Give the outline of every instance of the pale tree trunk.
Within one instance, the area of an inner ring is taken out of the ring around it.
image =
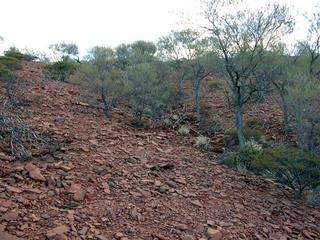
[[[237,132],[240,148],[241,150],[244,149],[245,145],[244,129],[243,124],[243,120],[242,109],[240,105],[238,103],[236,107],[235,105],[235,112],[236,124]]]
[[[101,97],[104,107],[104,113],[106,117],[109,117],[110,115],[110,109],[109,102],[107,98],[106,90],[104,84],[101,88]]]
[[[196,81],[194,89],[195,105],[197,117],[197,120],[200,121],[201,121],[201,107],[200,103],[201,93],[201,89],[200,80],[196,80],[197,82]]]
[[[283,130],[285,134],[288,134],[289,130],[289,113],[287,100],[286,100],[284,95],[282,93],[281,95],[282,106],[283,118]]]

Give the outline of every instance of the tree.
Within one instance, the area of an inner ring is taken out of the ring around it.
[[[18,60],[33,61],[39,58],[33,54],[29,52],[29,53],[25,51],[23,53],[17,48],[13,46],[8,49],[9,50],[4,51],[4,55],[8,57],[12,57],[18,59]]]
[[[307,40],[304,42],[300,42],[299,45],[299,50],[298,55],[300,55],[300,57],[305,57],[309,62],[309,68],[310,74],[314,76],[318,79],[320,79],[320,13],[317,13],[313,14],[312,18],[308,19],[310,24],[309,26]]]
[[[289,108],[287,98],[289,85],[290,85],[291,70],[292,66],[296,64],[297,58],[287,48],[284,44],[279,44],[266,53],[261,64],[260,65],[257,70],[256,79],[264,85],[259,88],[269,89],[269,91],[263,92],[264,95],[268,94],[273,93],[274,98],[280,107],[282,111],[283,115],[282,123],[283,127],[283,131],[286,135],[289,131]]]
[[[211,41],[208,39],[201,39],[195,44],[197,45],[195,58],[188,62],[188,73],[187,75],[190,80],[192,84],[193,94],[197,119],[199,122],[203,120],[203,116],[201,106],[201,100],[203,96],[202,89],[202,81],[207,77],[213,73],[217,72],[218,67],[220,66],[219,61],[220,63],[218,56],[214,53],[208,51],[208,43]]]
[[[106,116],[110,116],[111,112],[113,106],[120,96],[126,89],[125,82],[126,77],[124,72],[116,68],[116,61],[114,49],[110,48],[96,46],[92,48],[86,58],[88,62],[80,71],[80,75],[87,80],[88,84],[100,91],[102,101],[104,105],[104,112]]]
[[[64,43],[58,43],[50,45],[49,47],[53,52],[55,60],[58,61],[63,60],[61,61],[74,60],[80,62],[79,58],[79,54],[78,47],[75,43],[68,43],[62,42]]]
[[[265,52],[277,43],[283,35],[291,32],[293,27],[293,21],[289,14],[288,8],[277,4],[267,6],[256,11],[244,10],[242,6],[234,6],[235,1],[207,0],[204,13],[206,18],[210,25],[207,29],[215,40],[215,47],[223,59],[227,83],[229,87],[232,101],[235,111],[235,122],[241,150],[245,147],[245,139],[243,129],[243,108],[247,102],[251,100],[253,94],[259,91],[264,91],[255,82],[254,76],[257,68],[262,62]],[[225,13],[225,9],[230,9],[234,7],[229,13]]]
[[[158,45],[159,53],[160,58],[164,60],[170,62],[174,71],[174,78],[177,82],[179,92],[182,96],[184,93],[184,89],[183,91],[184,84],[188,76],[189,67],[188,62],[196,58],[197,51],[197,43],[200,38],[200,32],[190,29],[186,29],[179,31],[173,31],[167,36],[160,38],[157,44]]]

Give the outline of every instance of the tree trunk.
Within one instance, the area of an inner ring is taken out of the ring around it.
[[[109,117],[110,115],[110,109],[108,100],[106,95],[105,88],[103,85],[101,88],[101,96],[104,107],[104,113],[106,117]]]
[[[201,94],[200,83],[198,82],[200,82],[199,80],[196,84],[195,89],[194,87],[195,103],[197,118],[197,119],[200,123],[201,119],[201,109],[200,100]]]
[[[236,125],[238,138],[241,151],[243,148],[244,150],[245,144],[245,139],[244,135],[243,120],[242,110],[241,106],[237,105],[235,108]]]
[[[283,118],[283,130],[285,134],[288,134],[289,130],[289,117],[288,108],[288,104],[285,98],[285,96],[281,95],[282,106]]]

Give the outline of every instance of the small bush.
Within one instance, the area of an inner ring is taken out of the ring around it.
[[[318,187],[313,190],[305,191],[304,196],[304,197],[309,204],[316,205],[320,205],[320,184]]]
[[[320,158],[304,151],[300,149],[294,148],[290,149],[280,148],[273,148],[265,152],[267,157],[253,160],[253,165],[262,173],[266,172],[269,176],[273,176],[276,180],[288,186],[293,189],[300,198],[305,190],[313,190],[320,186]]]
[[[229,155],[225,161],[226,164],[232,166],[236,167],[239,169],[250,170],[254,170],[253,163],[260,160],[265,158],[264,151],[263,153],[262,147],[253,140],[246,142],[246,145],[244,149],[239,152],[241,153],[236,154],[234,153]]]
[[[179,114],[174,114],[164,119],[164,124],[168,127],[174,128],[174,129],[180,126],[185,123],[185,118],[187,117],[183,114],[177,115]]]
[[[227,129],[225,132],[224,142],[225,146],[231,146],[238,145],[239,143],[238,139],[237,130],[236,128],[229,128],[231,129]],[[253,140],[256,142],[260,142],[260,141],[262,138],[262,134],[259,130],[255,129],[251,129],[246,127],[244,130],[244,133],[245,139],[249,140]]]
[[[256,127],[260,127],[262,126],[262,122],[256,119],[249,119],[245,121],[245,124],[246,128],[253,129],[258,128]]]
[[[199,136],[196,138],[196,142],[195,143],[197,147],[203,150],[208,150],[209,146],[209,138],[204,136]]]
[[[190,133],[190,129],[188,127],[182,126],[178,129],[178,133],[183,136],[185,136],[189,134]]]
[[[9,76],[13,75],[12,71],[9,69],[4,65],[0,63],[0,78],[5,78]]]
[[[77,69],[77,65],[74,63],[70,61],[59,61],[54,63],[46,65],[45,70],[45,77],[49,79],[65,82],[69,80],[70,76],[75,73]]]
[[[200,123],[199,129],[201,134],[207,135],[209,136],[216,133],[224,131],[224,128],[219,118],[215,118],[210,120],[207,120],[205,117]]]
[[[216,80],[212,80],[208,82],[208,87],[210,91],[216,90],[220,90],[224,88],[224,86],[222,82]]]
[[[4,52],[4,54],[6,57],[10,57],[14,58],[18,60],[33,61],[37,59],[38,59],[38,57],[34,55],[26,53],[22,53],[19,51],[20,50],[14,47],[9,48],[8,50]]]
[[[132,119],[129,122],[130,125],[134,127],[140,127],[138,128],[146,127],[148,124],[149,123],[145,120],[141,118],[136,117]]]
[[[22,66],[18,59],[11,57],[4,56],[0,56],[0,64],[4,65],[6,67],[10,70],[12,71],[21,69],[22,67]]]

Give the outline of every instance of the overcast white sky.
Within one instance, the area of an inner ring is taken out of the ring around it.
[[[184,16],[194,19],[198,16],[200,9],[200,0],[1,0],[0,27],[0,35],[4,37],[4,41],[0,45],[0,51],[4,50],[13,45],[21,49],[27,48],[39,51],[46,51],[50,44],[64,41],[77,43],[82,53],[94,45],[115,46],[121,43],[127,43],[142,39],[154,41],[173,30],[178,28],[177,23],[180,22],[181,13],[184,12]],[[292,6],[301,14],[313,11],[315,6],[320,0],[273,0],[279,2],[286,3]],[[300,38],[304,36],[307,28],[303,18],[299,18],[295,33],[292,38]],[[252,5],[263,2],[270,2],[271,0],[248,0]]]

